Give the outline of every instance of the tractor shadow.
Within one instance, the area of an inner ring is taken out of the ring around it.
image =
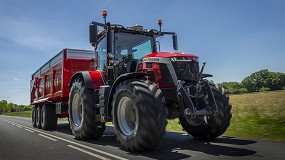
[[[199,155],[203,156],[210,155],[216,157],[223,156],[238,157],[253,156],[257,156],[256,151],[247,149],[247,145],[258,143],[257,141],[241,139],[233,137],[222,136],[212,141],[199,141],[194,139],[190,136],[184,133],[174,132],[167,132],[161,141],[161,143],[154,150],[143,152],[131,152],[123,151],[120,147],[120,145],[117,141],[113,126],[106,126],[106,129],[102,137],[98,140],[89,140],[84,142],[92,144],[104,146],[111,146],[116,148],[129,155],[138,157],[142,156],[151,158],[156,159],[182,159],[194,157],[190,155],[200,156]],[[63,123],[58,125],[56,131],[72,135],[70,128],[68,123]]]

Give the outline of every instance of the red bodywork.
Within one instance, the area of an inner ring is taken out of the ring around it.
[[[144,58],[148,58],[159,57],[164,58],[179,57],[188,57],[193,58],[197,58],[199,57],[193,54],[189,54],[180,52],[155,52],[150,54],[149,54],[144,57]]]
[[[147,63],[143,63],[142,66],[142,71],[144,72],[153,73],[153,78],[152,80],[161,88],[170,88],[175,87],[175,84],[173,83],[165,83],[165,77],[163,77],[162,69],[163,70],[165,70],[165,69],[161,68],[161,63],[165,63],[167,66],[167,63],[172,63],[169,61],[170,62],[164,61],[165,62],[157,61],[155,60],[158,58],[162,58],[163,59],[167,58],[168,59],[174,57],[188,57],[195,61],[199,58],[199,57],[193,54],[188,54],[180,52],[155,52],[145,56],[144,58],[149,58],[153,60],[153,62],[148,62],[149,64],[151,63],[151,66],[147,66]],[[169,70],[168,67],[166,70]],[[172,77],[168,77],[168,79],[170,78]]]
[[[96,61],[92,61],[95,57],[95,51],[87,50],[64,49],[46,63],[32,75],[32,79],[30,83],[31,85],[31,104],[34,105],[41,106],[48,103],[61,103],[67,104],[70,90],[69,85],[72,75],[80,71],[88,71],[93,83],[94,89],[98,89],[102,84],[103,86],[103,81],[99,72],[94,70]],[[66,112],[61,114],[67,114]]]

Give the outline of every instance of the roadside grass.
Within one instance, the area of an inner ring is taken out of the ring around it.
[[[233,107],[232,112],[233,117],[232,117],[230,126],[224,135],[230,136],[234,136],[250,138],[263,139],[267,139],[281,141],[285,141],[285,90],[279,90],[281,91],[276,91],[256,93],[236,95],[230,95],[230,101]]]
[[[227,130],[224,135],[229,136],[269,140],[285,141],[285,90],[279,91],[263,92],[246,94],[234,95],[230,95],[230,102],[232,105],[232,115],[231,124]],[[181,132],[184,130],[179,123],[178,118],[173,120],[169,120],[166,129],[168,131],[176,131]],[[3,115],[16,116],[31,117],[31,111],[25,111],[23,112],[18,112],[6,113]],[[67,121],[67,118],[59,120],[63,121]],[[108,121],[107,125],[112,125],[112,123]]]
[[[31,117],[32,113],[32,111],[23,111],[21,112],[16,112],[2,113],[2,115],[13,116],[27,117]]]

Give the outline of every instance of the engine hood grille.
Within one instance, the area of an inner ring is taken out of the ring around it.
[[[199,63],[196,61],[181,61],[177,60],[179,61],[172,61],[172,64],[174,68],[178,80],[187,81],[187,82],[192,81],[198,81],[199,67]]]

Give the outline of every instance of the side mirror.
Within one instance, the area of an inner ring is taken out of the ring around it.
[[[172,35],[173,44],[173,48],[176,52],[178,49],[177,35],[175,33],[174,35]]]
[[[94,46],[97,42],[98,39],[96,38],[98,38],[97,35],[98,34],[97,25],[91,23],[89,26],[89,33],[90,43]]]

